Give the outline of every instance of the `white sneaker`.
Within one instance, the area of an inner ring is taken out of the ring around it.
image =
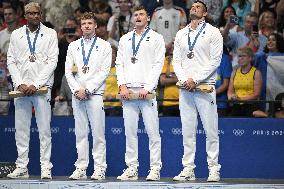
[[[42,168],[41,171],[41,179],[52,179],[51,173],[51,169],[49,168]]]
[[[74,180],[80,180],[87,179],[86,172],[86,170],[84,169],[76,168],[76,169],[73,173],[69,178],[69,179]]]
[[[158,168],[150,168],[152,169],[148,172],[150,172],[148,176],[146,178],[147,181],[156,181],[160,180],[160,169]]]
[[[209,174],[207,181],[210,182],[216,182],[220,181],[220,175],[219,171],[215,171],[211,170],[210,169]]]
[[[138,180],[138,169],[135,167],[131,167],[131,166],[129,167],[125,170],[124,170],[122,175],[117,177],[118,180]]]
[[[176,181],[194,181],[195,179],[195,177],[194,170],[190,168],[186,167],[184,167],[184,168],[180,173],[180,174],[174,177],[173,180]]]
[[[16,179],[23,178],[29,178],[28,169],[26,168],[21,168],[17,167],[13,172],[7,175],[8,178]]]
[[[91,177],[92,180],[104,180],[105,178],[105,169],[98,167],[100,168],[96,168],[92,176]]]

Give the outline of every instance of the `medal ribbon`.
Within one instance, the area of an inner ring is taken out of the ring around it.
[[[39,27],[37,31],[36,32],[35,37],[33,42],[33,46],[31,43],[31,39],[30,39],[28,27],[26,25],[26,34],[29,47],[29,48],[31,55],[34,55],[35,51],[35,46],[38,36],[40,28],[40,24]]]
[[[192,51],[194,47],[199,36],[205,27],[206,25],[205,21],[204,23],[196,36],[192,44],[191,44],[189,35],[189,31],[188,34],[188,41],[189,51]]]
[[[87,58],[85,57],[85,53],[84,46],[83,37],[81,40],[82,54],[83,58],[84,66],[87,66],[89,61],[90,55],[95,44],[97,39],[96,35],[93,41],[90,49],[89,50]]]
[[[135,47],[135,32],[133,32],[132,43],[133,56],[135,57],[136,56],[139,49],[141,43],[144,38],[149,31],[150,29],[147,25],[147,27],[146,31],[142,34],[142,36],[139,41],[136,48]]]

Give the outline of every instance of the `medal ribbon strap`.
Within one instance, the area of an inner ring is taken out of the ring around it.
[[[26,34],[29,47],[30,53],[33,55],[35,52],[35,46],[38,36],[40,28],[40,24],[39,27],[37,31],[36,32],[35,37],[33,42],[33,46],[31,43],[31,39],[30,39],[28,27],[26,25]]]
[[[89,61],[90,55],[92,51],[92,50],[95,45],[97,38],[96,36],[93,41],[90,49],[89,50],[87,58],[85,57],[85,53],[84,46],[83,37],[81,40],[82,54],[83,58],[84,66],[87,66]]]
[[[149,31],[150,29],[147,25],[147,27],[146,31],[142,34],[142,37],[141,37],[139,42],[138,43],[136,49],[135,46],[135,32],[133,32],[132,42],[132,46],[133,56],[135,57],[136,56],[139,49],[141,43],[144,38]]]
[[[189,51],[192,51],[194,47],[199,36],[205,27],[206,25],[205,21],[204,23],[196,36],[192,44],[191,44],[189,35],[189,31],[188,34],[188,41]]]

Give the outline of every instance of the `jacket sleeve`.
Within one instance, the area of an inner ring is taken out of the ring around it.
[[[123,52],[124,50],[123,37],[122,37],[119,42],[119,45],[117,53],[116,62],[116,68],[117,80],[118,86],[125,84],[126,84],[126,81],[124,75],[124,65]]]
[[[17,47],[16,43],[17,39],[15,38],[15,34],[14,32],[11,34],[9,46],[7,54],[7,66],[9,71],[11,75],[14,86],[15,90],[16,89],[22,84],[24,84],[22,80],[22,78],[19,70],[16,64],[15,52],[17,51]]]
[[[187,75],[186,77],[185,71],[182,66],[182,59],[180,41],[181,39],[179,33],[177,33],[176,38],[174,44],[173,59],[173,63],[172,63],[175,73],[176,74],[178,79],[180,83],[183,83],[188,80]]]
[[[146,84],[144,87],[144,89],[150,92],[153,91],[156,86],[157,86],[159,77],[161,73],[163,67],[165,56],[165,43],[163,38],[161,35],[157,35],[156,43],[153,48],[155,53],[154,60],[152,64],[152,68],[149,74],[149,76],[147,80],[146,79]]]
[[[71,42],[68,47],[66,59],[65,66],[65,73],[66,79],[71,90],[73,94],[81,88],[80,84],[76,81],[75,77],[72,72],[72,67],[75,62],[74,61],[74,54],[72,52],[72,46],[74,42]]]

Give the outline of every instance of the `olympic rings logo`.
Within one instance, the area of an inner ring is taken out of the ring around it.
[[[234,135],[237,136],[242,136],[243,135],[245,131],[242,129],[234,129],[233,132]]]
[[[122,128],[111,128],[111,132],[115,135],[118,135],[122,133]]]
[[[177,135],[181,135],[182,133],[182,129],[180,128],[172,128],[171,130],[172,134]]]

